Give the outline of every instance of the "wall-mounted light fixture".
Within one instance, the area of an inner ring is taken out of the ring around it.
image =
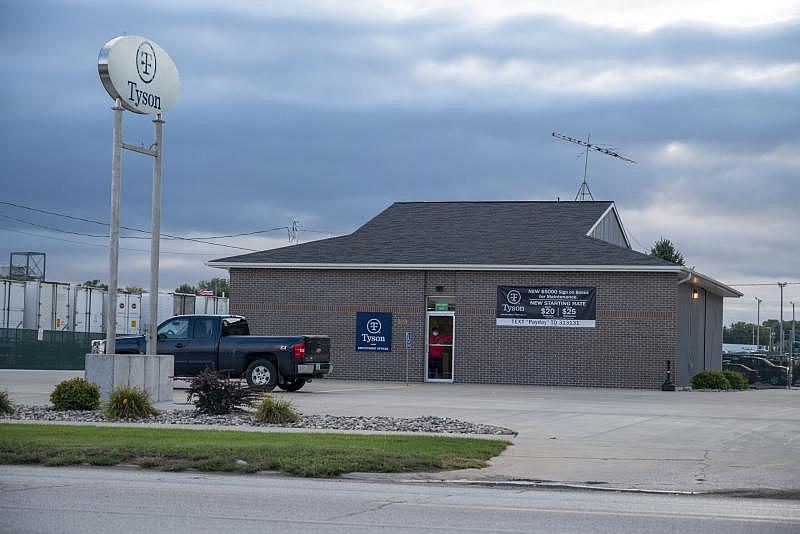
[[[693,288],[691,294],[692,301],[693,300],[699,300],[700,298],[700,292],[698,288]]]

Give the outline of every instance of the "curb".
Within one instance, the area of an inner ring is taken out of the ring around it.
[[[480,434],[437,432],[372,430],[323,428],[305,427],[298,427],[238,425],[191,424],[134,422],[122,421],[80,421],[34,420],[14,419],[0,416],[0,424],[40,425],[61,426],[87,426],[121,428],[177,429],[242,432],[279,433],[309,433],[355,435],[422,436],[467,439],[478,439],[498,441],[507,441],[513,445],[512,439],[518,434]]]
[[[439,484],[448,485],[511,488],[533,488],[578,490],[612,492],[669,495],[678,495],[691,496],[707,494],[709,492],[702,492],[682,490],[667,490],[632,488],[621,488],[581,484],[573,484],[556,482],[521,480],[498,480],[494,481],[462,479],[451,480],[441,479],[434,480],[418,479],[399,479],[397,483],[412,484]]]

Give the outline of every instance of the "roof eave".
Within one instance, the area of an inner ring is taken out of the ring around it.
[[[204,263],[210,267],[226,269],[235,268],[258,269],[301,269],[324,270],[338,269],[359,270],[443,270],[476,271],[576,271],[584,272],[597,271],[611,272],[615,271],[624,272],[683,272],[684,268],[677,265],[513,265],[501,264],[497,265],[477,264],[397,264],[379,263],[375,264],[335,263],[307,263],[217,262],[212,261]]]
[[[244,269],[298,269],[321,270],[434,270],[457,271],[523,271],[546,272],[670,272],[691,275],[686,281],[699,286],[712,287],[721,297],[741,298],[742,293],[708,276],[684,266],[676,265],[511,265],[463,264],[398,264],[378,263],[374,264],[328,263],[299,263],[225,262],[209,261],[204,264],[210,267],[225,269],[237,268]]]
[[[743,293],[715,279],[686,267],[681,266],[682,272],[690,276],[684,281],[690,283],[695,286],[702,287],[708,289],[710,287],[715,290],[714,292],[725,298],[739,298],[743,296]]]

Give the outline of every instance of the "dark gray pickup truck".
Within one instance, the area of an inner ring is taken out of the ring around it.
[[[330,338],[326,336],[251,336],[246,319],[241,316],[203,315],[182,315],[168,319],[158,326],[157,334],[158,340],[157,354],[174,354],[174,373],[176,377],[191,377],[208,368],[227,371],[235,378],[245,378],[250,385],[262,387],[271,390],[276,386],[287,391],[296,391],[313,378],[320,378],[330,373]],[[116,352],[120,354],[145,353],[146,341],[144,336],[118,337],[116,341]],[[92,352],[103,353],[105,348],[104,339],[92,342]]]

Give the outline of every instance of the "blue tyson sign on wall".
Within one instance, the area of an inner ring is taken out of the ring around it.
[[[381,351],[390,352],[392,340],[392,313],[357,312],[356,323],[356,351]]]

